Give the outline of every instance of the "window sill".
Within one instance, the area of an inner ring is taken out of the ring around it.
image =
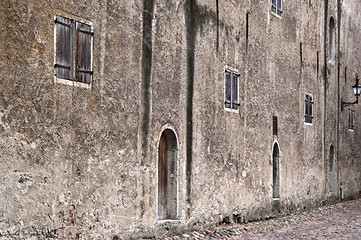
[[[283,19],[282,16],[277,14],[271,10],[272,15],[280,19]]]
[[[348,132],[354,132],[354,129],[348,129]]]
[[[180,220],[174,219],[163,219],[161,220],[157,220],[157,224],[159,225],[166,224],[180,224],[181,222]]]
[[[239,110],[235,110],[230,108],[225,108],[223,109],[227,112],[235,113],[239,113]]]
[[[309,126],[313,126],[313,123],[304,122],[304,125]]]
[[[78,82],[71,80],[64,79],[58,78],[55,75],[54,79],[54,83],[59,84],[67,85],[77,87],[88,89],[91,89],[91,84],[81,83],[83,82]]]

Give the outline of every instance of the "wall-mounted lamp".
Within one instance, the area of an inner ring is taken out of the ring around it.
[[[361,85],[359,83],[359,79],[357,75],[356,77],[356,84],[353,86],[352,86],[354,94],[356,97],[356,101],[354,102],[343,102],[342,100],[341,105],[341,109],[342,111],[344,107],[347,106],[355,104],[358,104],[358,97],[360,96],[361,92]]]

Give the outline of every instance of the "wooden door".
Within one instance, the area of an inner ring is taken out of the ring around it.
[[[279,162],[279,150],[277,145],[275,143],[273,153],[273,198],[280,198],[280,181]]]
[[[167,191],[168,171],[167,157],[168,159],[167,152],[167,142],[165,134],[163,133],[160,139],[159,145],[158,162],[158,218],[161,219],[166,219],[167,217]]]

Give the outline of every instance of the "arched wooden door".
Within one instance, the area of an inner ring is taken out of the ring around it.
[[[158,165],[158,217],[159,219],[163,219],[167,218],[167,195],[168,167],[167,161],[168,159],[166,134],[162,133],[159,144]]]
[[[158,158],[158,220],[171,219],[177,219],[178,215],[178,160],[178,145],[177,138],[173,130],[169,129],[165,129],[162,134],[159,141]]]
[[[273,164],[273,198],[276,199],[280,198],[280,162],[279,160],[280,156],[278,144],[274,144],[272,160]]]
[[[334,193],[336,189],[335,188],[335,183],[336,185],[335,178],[336,173],[335,175],[334,152],[334,148],[332,144],[330,148],[329,159],[329,176],[330,192]]]

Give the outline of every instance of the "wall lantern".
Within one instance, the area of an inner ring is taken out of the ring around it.
[[[343,102],[342,100],[341,105],[341,109],[342,111],[344,107],[347,106],[355,104],[358,104],[358,97],[360,96],[361,92],[361,85],[359,83],[359,78],[360,77],[356,76],[356,84],[352,86],[353,91],[355,96],[356,96],[356,101],[354,102]]]

